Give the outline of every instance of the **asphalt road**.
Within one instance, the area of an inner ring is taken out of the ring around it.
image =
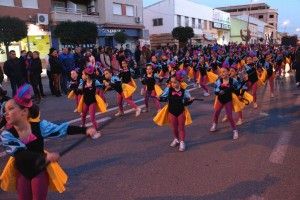
[[[240,138],[236,141],[232,141],[232,134],[228,123],[220,123],[218,131],[213,134],[209,133],[213,110],[213,96],[208,97],[202,102],[195,102],[189,107],[194,123],[186,129],[187,135],[187,149],[183,154],[168,146],[173,139],[171,130],[167,127],[159,127],[154,124],[152,119],[155,114],[154,104],[149,105],[153,108],[149,113],[143,113],[136,119],[133,112],[119,118],[114,117],[115,98],[113,93],[107,94],[111,112],[104,114],[97,115],[97,120],[103,121],[100,125],[104,136],[96,140],[88,140],[60,159],[60,163],[69,176],[67,190],[64,194],[49,193],[48,199],[52,200],[63,199],[70,200],[94,199],[151,200],[238,200],[242,199],[253,200],[300,200],[300,151],[299,147],[300,141],[299,131],[300,123],[300,90],[296,88],[292,77],[276,81],[276,97],[271,99],[268,86],[259,89],[258,110],[248,106],[244,113],[245,123],[239,127]],[[51,121],[70,121],[80,125],[79,115],[73,112],[74,104],[64,97],[59,98],[47,96],[41,104],[42,117]],[[60,140],[46,141],[47,150],[58,151],[63,149],[83,136],[70,136]],[[16,199],[16,194],[0,192],[0,199]],[[195,89],[190,93],[197,98],[202,98],[202,89]],[[4,167],[8,156],[1,156],[0,169]],[[135,99],[141,99],[140,95],[136,93]]]

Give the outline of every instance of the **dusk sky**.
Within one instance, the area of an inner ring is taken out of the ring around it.
[[[277,9],[279,14],[279,21],[278,28],[281,32],[285,30],[283,24],[285,22],[287,22],[286,31],[290,33],[291,34],[298,34],[300,37],[300,0],[261,0],[258,2],[262,2],[266,3],[271,6],[271,8]],[[212,7],[216,7],[232,5],[247,4],[248,4],[252,1],[250,0],[192,0],[192,1],[205,5]],[[161,0],[143,0],[144,4],[144,6],[147,6],[153,3],[160,1]],[[298,32],[295,30],[298,29]],[[183,0],[181,1],[185,1],[187,0]]]

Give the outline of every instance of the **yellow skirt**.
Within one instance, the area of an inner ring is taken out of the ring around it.
[[[258,83],[257,81],[258,87],[264,86],[262,85],[265,85],[267,78],[267,70],[263,69],[262,73],[261,74],[258,78]]]
[[[103,99],[98,95],[95,95],[96,100],[97,108],[98,111],[103,113],[107,111],[107,106]],[[83,99],[83,95],[80,100],[77,108],[77,112],[80,112],[80,114],[83,110],[83,106],[84,102]]]
[[[123,93],[125,98],[130,98],[128,97],[132,96],[136,89],[135,87],[129,84],[127,84],[123,83],[122,86]]]
[[[67,175],[57,162],[51,162],[47,167],[46,169],[49,177],[49,185],[48,187],[50,191],[62,193],[66,190],[65,185],[67,183],[68,177]],[[10,157],[0,177],[0,186],[3,191],[10,192],[15,192],[16,190],[16,183],[17,171],[14,164],[15,159],[12,157]]]
[[[154,89],[157,97],[158,96],[159,97],[163,92],[163,91],[159,85],[155,84],[154,87]]]
[[[219,76],[214,73],[210,71],[208,72],[207,73],[207,79],[208,83],[215,83],[217,81],[218,77]]]
[[[75,99],[75,95],[76,96],[73,90],[68,94],[67,98],[70,99]]]
[[[153,120],[157,125],[161,126],[169,124],[168,115],[169,111],[168,113],[168,104],[166,105],[162,108],[160,112],[158,112],[156,116],[155,116]],[[192,124],[192,119],[189,111],[185,106],[184,114],[185,112],[186,121],[185,119],[185,124],[186,126]]]
[[[180,85],[182,89],[186,89],[188,85],[187,86],[187,82],[186,84],[183,80],[181,83],[180,81]]]
[[[185,65],[181,64],[180,63],[179,70],[183,70],[184,68],[184,66]]]
[[[253,102],[253,96],[247,92],[244,92],[243,97],[246,101],[240,100],[236,94],[232,93],[232,100],[233,110],[234,112],[238,112],[242,111],[245,107],[247,105]],[[214,105],[214,109],[216,109],[216,105],[218,100],[217,95],[215,98]]]

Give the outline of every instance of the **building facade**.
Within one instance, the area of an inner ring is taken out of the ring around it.
[[[49,28],[49,16],[51,4],[51,0],[0,0],[0,16],[10,16],[19,18],[23,20],[27,23],[28,27],[28,32],[27,37],[20,41],[13,42],[9,49],[10,50],[15,50],[19,57],[21,50],[34,51],[40,51],[40,57],[43,58],[47,54],[48,54],[51,43]],[[5,48],[0,47],[1,48],[0,59],[0,63],[6,60]]]
[[[171,33],[173,28],[181,26],[189,26],[193,28],[195,35],[193,39],[193,43],[201,43],[203,44],[217,41],[221,43],[228,43],[230,36],[230,14],[222,11],[213,9],[209,7],[199,4],[189,0],[184,1],[180,0],[163,0],[153,4],[144,8],[144,22],[145,28],[149,30],[150,38],[151,42],[151,46],[156,47],[162,45],[177,43],[172,37]]]
[[[274,38],[274,40],[276,40],[278,27],[278,11],[275,9],[270,8],[270,6],[265,3],[259,3],[255,4],[239,5],[234,6],[222,7],[216,8],[226,12],[230,13],[231,17],[240,16],[246,16],[250,15],[250,16],[266,23],[268,27],[269,31],[270,29],[273,34]]]
[[[138,40],[143,37],[143,16],[142,18],[143,10],[143,0],[93,0],[87,1],[83,0],[69,1],[65,2],[64,0],[56,0],[52,2],[51,18],[53,22],[53,30],[55,27],[55,25],[63,21],[71,20],[72,21],[87,21],[96,23],[98,27],[98,45],[103,46],[119,47],[113,37],[115,32],[122,31],[126,33],[129,37],[126,43],[133,49]],[[55,47],[60,47],[59,38],[53,38],[52,45]]]
[[[243,39],[242,41],[240,30],[245,30],[247,29],[247,25],[248,25],[247,21],[245,21],[240,19],[234,18],[232,16],[231,20],[231,24],[230,37],[230,42],[239,43],[244,43]]]

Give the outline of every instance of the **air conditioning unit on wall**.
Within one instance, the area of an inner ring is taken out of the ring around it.
[[[37,23],[41,25],[48,25],[49,23],[49,19],[48,14],[43,14],[39,13],[38,15],[37,13]]]
[[[141,18],[139,17],[135,17],[135,22],[137,23],[141,23]]]

